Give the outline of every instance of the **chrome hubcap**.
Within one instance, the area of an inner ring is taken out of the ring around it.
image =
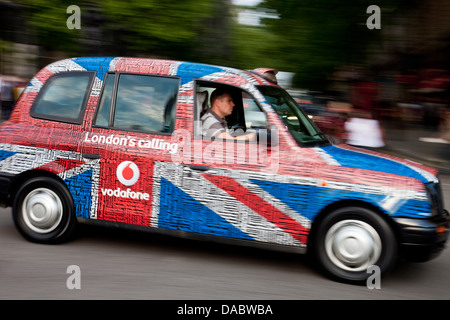
[[[357,272],[367,270],[368,267],[376,263],[380,256],[382,248],[381,240],[379,235],[373,227],[363,221],[355,220],[343,220],[332,226],[327,233],[325,239],[325,247],[327,255],[334,264],[340,268],[347,271]]]
[[[24,200],[22,208],[23,216],[26,226],[35,232],[40,233],[48,233],[55,229],[59,224],[63,215],[63,208],[62,203],[57,194],[51,190],[46,188],[38,188],[29,193]]]

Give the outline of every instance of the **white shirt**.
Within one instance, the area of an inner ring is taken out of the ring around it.
[[[347,143],[351,145],[366,147],[374,147],[372,148],[382,147],[385,145],[383,139],[382,131],[378,121],[372,119],[354,118],[350,118],[345,124],[345,128],[348,135]]]

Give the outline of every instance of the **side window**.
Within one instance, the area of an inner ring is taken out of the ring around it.
[[[227,131],[234,137],[259,129],[265,129],[267,126],[267,119],[266,115],[260,108],[256,101],[251,95],[237,87],[215,83],[210,83],[202,81],[197,81],[196,88],[196,94],[195,99],[196,103],[195,134],[196,137],[205,139],[214,138],[209,136],[206,132],[215,132],[211,128],[219,130],[219,124],[213,121],[221,118],[225,121],[219,121],[221,126],[225,126]],[[216,90],[229,93],[233,101],[232,111],[228,110],[227,115],[217,113],[213,116],[204,115],[213,107],[211,103],[211,98]]]
[[[267,128],[267,119],[266,115],[260,108],[256,101],[250,95],[243,91],[243,101],[245,120],[247,128]]]
[[[166,77],[130,74],[121,74],[118,79],[118,83],[113,122],[111,126],[115,128],[138,131],[161,132],[165,132],[169,133],[173,131],[178,89],[179,85],[179,79]]]
[[[51,120],[80,124],[82,120],[84,109],[94,73],[92,72],[69,72],[67,73],[60,73],[55,75],[46,82],[32,108],[30,113],[33,117]]]

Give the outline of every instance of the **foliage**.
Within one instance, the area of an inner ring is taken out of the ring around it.
[[[117,0],[104,0],[102,4],[102,11],[106,21],[104,28],[114,35],[114,44],[118,46],[124,46],[134,54],[148,54],[180,58],[192,49],[192,45],[195,41],[203,20],[209,16],[212,9],[212,2],[207,0],[144,0],[130,0],[125,2]]]
[[[59,0],[48,1],[44,0],[21,0],[20,2],[24,7],[23,14],[27,25],[22,27],[31,31],[32,37],[36,43],[48,50],[59,50],[76,54],[80,53],[80,48],[77,39],[81,38],[81,30],[69,30],[66,25],[66,21],[68,17],[66,11],[68,6],[72,4],[77,4],[77,1],[72,1],[69,5],[67,1]]]
[[[181,56],[184,52],[189,51],[195,39],[202,20],[210,15],[211,2],[207,0],[133,0],[125,1],[115,0],[93,1],[72,1],[56,0],[52,1],[40,0],[21,0],[22,4],[27,8],[26,12],[29,28],[35,32],[36,42],[49,50],[60,50],[71,55],[91,53],[117,55],[115,54]],[[69,29],[66,25],[66,21],[70,15],[66,10],[69,5],[78,5],[81,10],[81,29]],[[91,46],[97,48],[87,48]]]
[[[373,1],[361,0],[344,1],[338,0],[324,0],[320,1],[312,0],[265,0],[259,6],[273,10],[279,13],[280,20],[270,20],[266,22],[270,30],[276,34],[278,40],[276,44],[280,49],[280,54],[283,58],[283,70],[295,72],[296,76],[294,80],[298,86],[313,89],[322,89],[327,85],[328,79],[337,66],[353,63],[362,63],[365,58],[367,45],[381,34],[381,30],[369,30],[366,25],[366,21],[370,15],[366,13],[367,8],[371,5]],[[396,0],[381,0],[376,3],[381,9],[382,22],[386,11],[400,2]]]
[[[233,50],[233,56],[229,64],[231,66],[243,69],[253,69],[261,67],[269,67],[281,70],[283,66],[282,60],[279,59],[280,51],[278,47],[274,45],[276,42],[276,37],[273,33],[262,27],[234,24],[232,32],[232,39],[231,43]]]
[[[364,0],[343,1],[339,0],[265,0],[257,7],[261,11],[269,10],[278,14],[279,19],[265,19],[260,26],[238,25],[230,0],[92,0],[76,1],[18,0],[24,8],[25,20],[28,24],[24,29],[32,30],[34,42],[42,46],[45,51],[60,51],[69,55],[150,56],[226,65],[246,69],[269,67],[296,73],[295,84],[300,87],[314,89],[326,87],[329,76],[337,66],[364,61],[368,43],[381,34],[380,30],[370,30],[365,26],[368,15],[365,11],[372,1]],[[68,29],[66,23],[70,14],[66,12],[68,5],[78,5],[81,10],[81,29]],[[387,11],[405,0],[380,0],[376,3],[381,7],[383,20]]]

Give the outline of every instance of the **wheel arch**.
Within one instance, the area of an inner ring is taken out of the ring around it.
[[[62,179],[57,175],[49,171],[38,169],[33,170],[29,170],[22,173],[16,176],[12,184],[11,184],[9,197],[8,206],[12,206],[17,193],[22,185],[27,181],[33,178],[39,177],[43,177],[43,176],[57,180],[63,184],[67,188],[68,188],[66,184],[63,179]],[[72,195],[69,190],[69,192],[73,201]]]
[[[313,240],[315,237],[315,233],[318,227],[321,223],[325,216],[335,210],[340,209],[346,207],[361,207],[370,210],[374,212],[383,218],[388,224],[391,228],[393,232],[398,243],[400,243],[401,236],[400,231],[398,227],[392,218],[381,208],[372,203],[363,200],[353,199],[347,199],[338,201],[332,203],[323,208],[316,216],[312,222],[310,232],[308,238],[307,247],[310,248],[314,245]]]

